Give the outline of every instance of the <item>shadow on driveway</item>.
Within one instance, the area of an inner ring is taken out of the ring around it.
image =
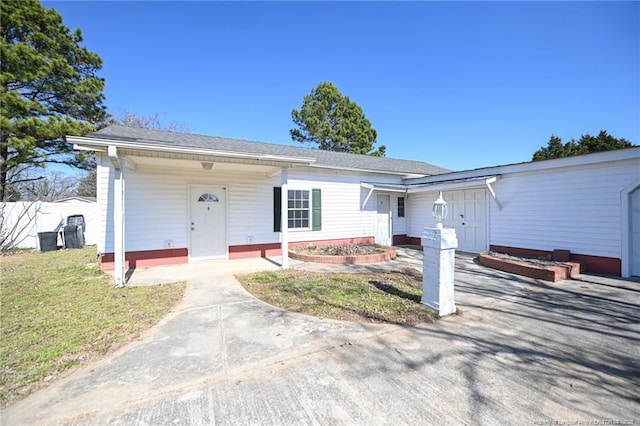
[[[233,279],[234,272],[278,267],[270,263],[219,263],[150,271],[150,279],[169,278],[167,271],[176,271],[188,280],[187,293],[181,309],[165,320],[140,342],[13,405],[2,413],[3,424],[71,423],[78,424],[406,424],[473,424],[496,425],[557,421],[608,422],[640,421],[640,364],[640,283],[592,275],[553,284],[519,277],[475,264],[473,256],[456,256],[456,302],[463,314],[414,327],[332,321],[283,311],[253,298]],[[420,268],[421,253],[405,251],[396,262],[359,269],[370,273],[383,268],[409,267]],[[291,262],[293,267],[314,269],[307,265]],[[138,280],[144,283],[143,271],[137,270]]]

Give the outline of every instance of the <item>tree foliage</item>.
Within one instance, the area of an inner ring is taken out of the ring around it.
[[[577,142],[573,139],[563,144],[562,139],[554,135],[551,136],[547,146],[542,147],[533,154],[532,161],[536,161],[580,155],[591,153],[614,150],[632,147],[634,145],[626,139],[613,137],[603,130],[596,137],[585,133]]]
[[[51,201],[75,195],[78,184],[78,178],[66,174],[60,171],[54,171],[41,178],[24,182],[19,187],[21,200],[36,201]]]
[[[7,186],[20,181],[22,173],[17,173],[17,169],[27,166],[38,168],[50,163],[63,163],[73,167],[86,168],[91,166],[84,153],[73,152],[72,147],[64,139],[64,135],[81,135],[94,131],[96,123],[104,121],[106,115],[103,92],[104,81],[96,75],[103,65],[100,57],[80,45],[82,38],[80,30],[71,31],[63,24],[61,16],[54,10],[45,8],[36,0],[9,1],[0,1],[0,55],[0,200],[4,200]]]
[[[97,172],[96,167],[88,172],[85,176],[81,178],[76,189],[75,193],[77,196],[88,197],[96,197],[97,189]]]
[[[384,156],[386,148],[383,144],[374,151],[377,135],[378,134],[364,114],[362,109],[357,103],[350,101],[349,97],[345,96],[330,82],[321,82],[311,93],[305,96],[300,110],[292,109],[292,119],[297,128],[289,130],[292,139],[301,143],[308,143],[317,144],[319,149],[326,150],[378,156]]]

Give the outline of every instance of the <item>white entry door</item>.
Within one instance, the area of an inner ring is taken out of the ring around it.
[[[486,193],[484,189],[475,189],[449,192],[444,194],[445,201],[447,201],[449,214],[443,225],[455,228],[458,241],[458,250],[463,252],[478,253],[487,250],[486,237]]]
[[[390,230],[390,195],[377,195],[377,213],[376,226],[375,243],[383,245],[391,245]]]
[[[630,245],[631,243],[630,252],[630,263],[631,275],[634,276],[640,277],[640,187],[631,194],[630,211],[631,216]]]
[[[189,258],[195,260],[200,260],[220,258],[226,257],[226,191],[224,187],[202,186],[190,186],[190,241]]]

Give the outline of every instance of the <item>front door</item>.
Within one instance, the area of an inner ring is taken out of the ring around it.
[[[222,187],[208,186],[191,186],[190,191],[190,242],[189,257],[193,260],[200,260],[220,258],[226,257],[226,189]]]
[[[391,245],[390,230],[390,195],[377,195],[377,213],[376,228],[375,243],[383,245]]]
[[[444,197],[449,205],[448,208],[449,212],[448,217],[444,222],[445,226],[453,227],[456,231],[456,235],[458,240],[458,250],[463,252],[478,253],[487,250],[486,239],[486,193],[484,189],[476,189],[474,190],[464,190],[445,193]]]
[[[630,243],[631,244],[630,251],[630,257],[631,275],[634,276],[640,277],[640,187],[631,194],[630,211],[631,218]]]

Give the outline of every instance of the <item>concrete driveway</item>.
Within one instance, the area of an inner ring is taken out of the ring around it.
[[[283,311],[253,298],[232,278],[235,272],[278,268],[274,263],[260,259],[154,268],[133,273],[132,282],[139,284],[188,279],[187,293],[178,309],[137,342],[126,347],[107,359],[80,370],[2,411],[2,424],[229,424],[627,424],[640,423],[640,283],[591,275],[555,284],[546,284],[478,266],[470,256],[457,256],[456,299],[463,314],[413,328],[390,325],[359,324],[314,318]],[[419,265],[421,253],[402,249],[400,260],[385,267]],[[323,268],[292,261],[293,268]]]

